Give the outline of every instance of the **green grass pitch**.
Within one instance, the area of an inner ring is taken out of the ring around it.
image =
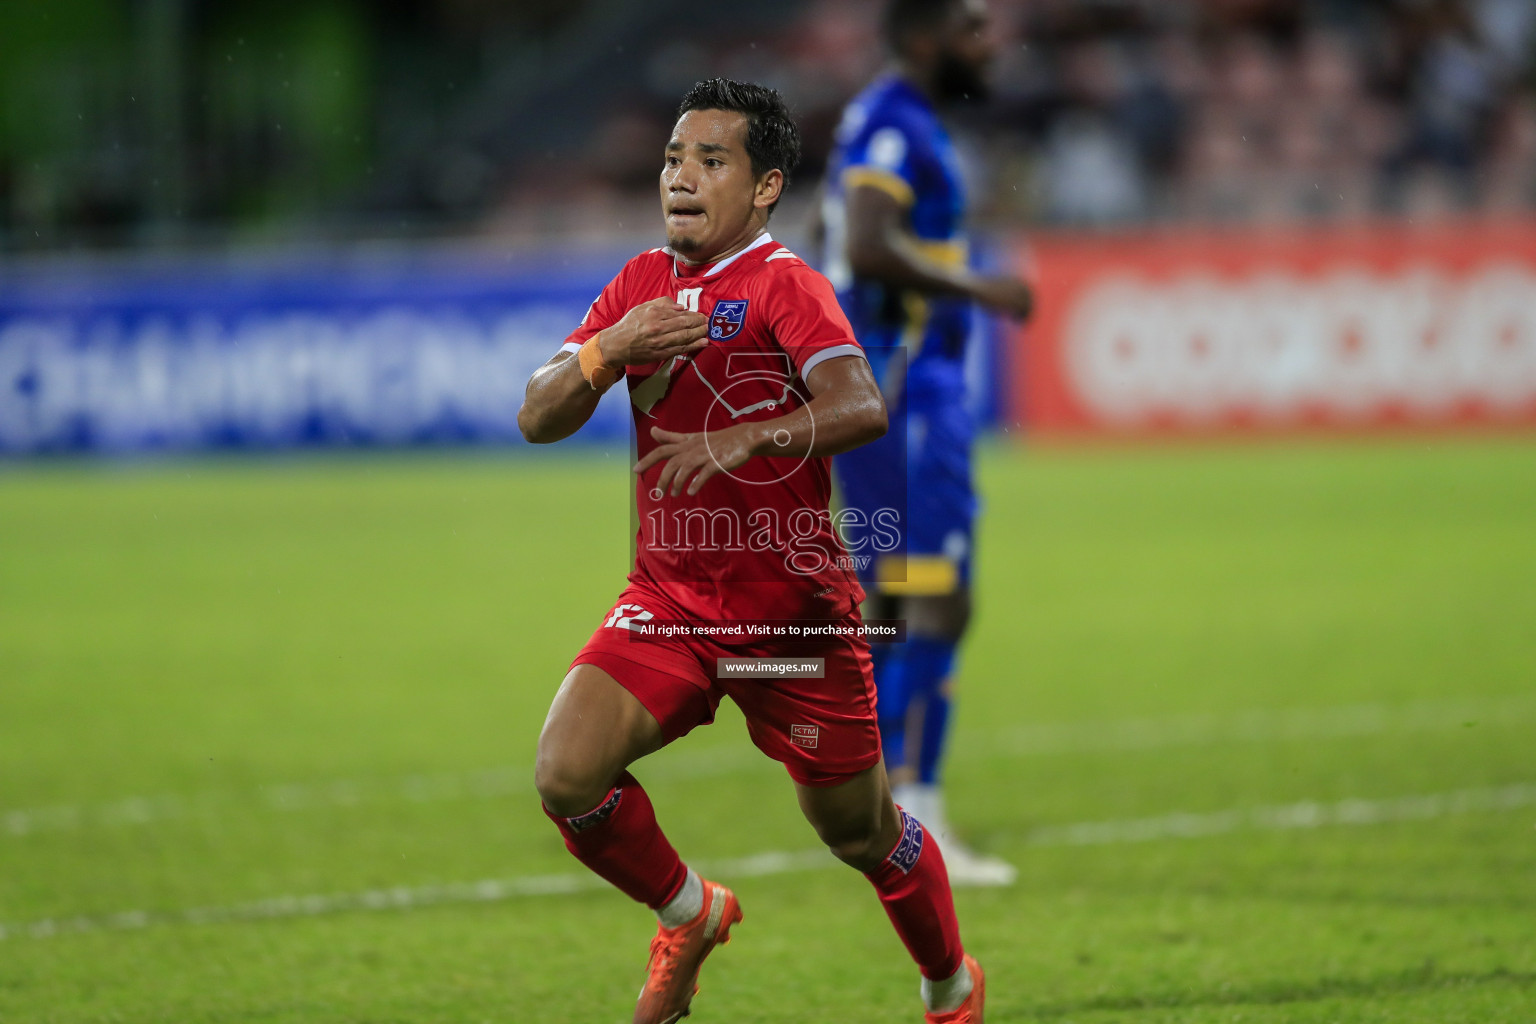
[[[619,591],[628,556],[625,460],[591,453],[572,457],[439,455],[167,463],[127,468],[72,463],[0,467],[0,1017],[6,1024],[627,1022],[653,921],[617,893],[587,886],[539,810],[530,779],[536,732],[565,666]],[[1536,1019],[1536,443],[1483,440],[984,452],[978,619],[960,674],[951,812],[977,845],[1019,864],[1018,886],[957,894],[966,943],[989,969],[989,1022],[1496,1022]],[[862,878],[817,856],[782,770],[753,751],[737,714],[638,766],[675,845],[738,889],[747,919],[707,967],[692,1021],[919,1022],[916,975]]]

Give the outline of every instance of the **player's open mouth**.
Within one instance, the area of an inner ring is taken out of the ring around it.
[[[704,216],[704,210],[690,207],[675,207],[668,211],[668,215],[669,219],[674,219],[685,222]]]

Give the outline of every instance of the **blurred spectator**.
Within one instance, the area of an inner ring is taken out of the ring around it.
[[[1043,141],[1046,214],[1053,220],[1068,223],[1105,223],[1134,219],[1144,214],[1147,204],[1145,151],[1157,145],[1159,122],[1170,123],[1161,101],[1165,94],[1158,83],[1137,75],[1123,50],[1111,42],[1097,40],[1075,45],[1062,56],[1063,111],[1052,123]]]
[[[1470,11],[1453,0],[1434,0],[1406,7],[1394,27],[1396,68],[1406,104],[1403,134],[1387,165],[1388,184],[1409,210],[1421,204],[1458,206],[1470,204],[1475,190],[1474,171],[1499,96],[1499,60],[1482,38]]]
[[[1536,204],[1536,99],[1529,94],[1512,97],[1494,123],[1484,182],[1483,207],[1491,212],[1498,213],[1532,209]]]

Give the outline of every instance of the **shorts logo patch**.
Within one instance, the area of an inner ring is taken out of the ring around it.
[[[903,828],[901,839],[887,859],[905,874],[910,872],[920,858],[924,844],[924,830],[919,821],[905,810],[901,810]]]
[[[790,732],[791,743],[809,749],[816,749],[819,742],[819,727],[815,725],[792,725]]]
[[[741,330],[749,300],[716,301],[710,321],[709,338],[713,340],[726,340],[735,336]]]

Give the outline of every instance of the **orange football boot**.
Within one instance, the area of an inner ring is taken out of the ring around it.
[[[660,928],[651,943],[646,982],[640,994],[632,1024],[672,1024],[689,1014],[691,1000],[698,990],[697,979],[703,961],[715,946],[727,943],[731,926],[741,921],[743,916],[734,892],[725,887],[703,879],[704,900],[701,912],[693,921],[674,929]]]
[[[968,953],[964,958],[964,965],[969,972],[973,982],[972,992],[961,1006],[951,1011],[941,1013],[929,1012],[925,1014],[925,1024],[983,1024],[983,1014],[985,994],[985,976],[980,966]]]

